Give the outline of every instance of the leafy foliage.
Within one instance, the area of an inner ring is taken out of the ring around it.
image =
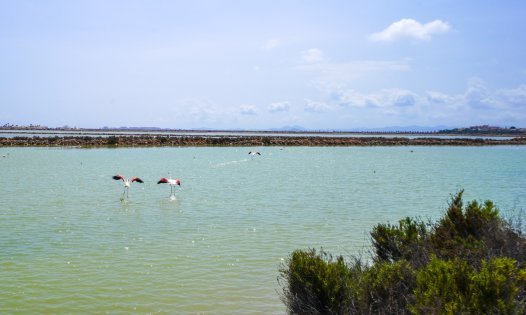
[[[415,292],[415,297],[416,303],[411,309],[413,313],[417,314],[428,313],[434,313],[439,310],[443,313],[453,314],[465,312],[466,300],[465,294],[459,294],[459,292],[468,292],[472,270],[466,261],[458,259],[446,261],[433,258],[427,265],[418,272],[417,277],[417,284]]]
[[[426,245],[425,242],[428,238],[428,232],[426,226],[423,222],[419,222],[408,217],[399,221],[398,226],[387,224],[378,224],[371,233],[372,240],[376,255],[376,259],[380,261],[394,262],[401,259],[409,260],[415,258],[421,251],[422,247]]]
[[[433,313],[439,310],[444,313],[453,314],[515,314],[524,312],[523,301],[520,297],[520,289],[524,290],[526,270],[518,268],[515,260],[504,257],[502,258],[494,258],[489,261],[482,261],[482,268],[478,271],[464,260],[456,259],[447,261],[433,258],[427,266],[418,272],[415,293],[416,303],[410,308],[415,315],[429,312]]]
[[[416,281],[414,270],[406,260],[399,260],[393,263],[387,262],[379,262],[366,269],[361,275],[361,281],[355,291],[358,293],[354,298],[355,303],[358,307],[358,313],[363,314],[371,313],[376,314],[396,314],[401,310],[405,309],[410,301],[406,298],[410,295]]]
[[[464,191],[459,191],[451,200],[444,216],[435,224],[425,223],[418,219],[404,218],[397,225],[379,224],[373,228],[371,235],[374,252],[373,263],[368,265],[356,258],[347,264],[342,256],[335,258],[322,250],[319,254],[313,249],[307,251],[297,250],[293,252],[286,265],[280,269],[280,279],[284,280],[283,299],[290,313],[297,314],[509,314],[524,313],[526,298],[526,240],[520,228],[501,218],[498,210],[490,200],[483,203],[472,201],[464,207],[462,197]]]
[[[291,313],[304,314],[312,314],[316,313],[323,314],[340,314],[347,313],[350,309],[349,301],[346,297],[350,295],[349,279],[352,272],[346,266],[341,256],[335,259],[322,250],[319,254],[313,249],[309,251],[297,251],[293,252],[289,262],[288,269],[281,270],[282,276],[288,283],[288,287],[285,291],[284,295],[289,307]]]
[[[462,190],[457,195],[453,197],[445,216],[440,221],[436,227],[431,239],[432,244],[438,257],[446,259],[451,259],[459,256],[472,261],[479,261],[489,250],[487,241],[494,239],[500,244],[502,240],[502,235],[495,233],[505,227],[505,223],[499,216],[499,212],[491,201],[486,201],[483,206],[476,201],[469,202],[464,212],[462,209]]]
[[[482,313],[486,312],[504,314],[524,313],[524,291],[526,283],[526,270],[518,268],[515,260],[505,257],[501,258],[495,258],[487,262],[483,262],[480,272],[474,275],[472,279],[471,291],[470,310],[473,313]]]

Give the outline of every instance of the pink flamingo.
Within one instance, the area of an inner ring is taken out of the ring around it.
[[[143,179],[142,181],[139,177],[134,177],[127,179],[124,176],[120,175],[116,175],[112,177],[115,180],[122,180],[124,184],[124,188],[123,195],[121,199],[124,199],[124,197],[128,198],[128,191],[131,184],[133,182],[143,183]]]
[[[181,182],[180,179],[162,178],[157,182],[157,184],[161,184],[165,183],[170,185],[171,188],[170,199],[174,200],[175,198],[175,186],[181,186]]]

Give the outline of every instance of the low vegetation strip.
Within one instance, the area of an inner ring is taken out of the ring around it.
[[[334,257],[323,251],[318,252],[314,249],[294,251],[280,270],[279,280],[283,285],[282,298],[290,314],[526,314],[526,239],[522,231],[522,223],[520,219],[513,221],[503,219],[491,200],[484,203],[473,201],[464,206],[462,199],[463,190],[452,198],[445,215],[436,223],[424,222],[418,219],[406,218],[395,224],[380,224],[373,228],[371,235],[373,248],[372,263],[366,263],[357,257],[346,262],[342,256]]]
[[[526,145],[526,136],[500,140],[479,138],[435,138],[429,137],[417,138],[395,137],[352,137],[284,136],[172,136],[142,135],[140,136],[116,136],[102,137],[80,136],[32,137],[14,137],[10,138],[0,137],[0,146],[64,146],[97,147],[110,146],[114,147],[153,146],[478,146],[501,145]]]

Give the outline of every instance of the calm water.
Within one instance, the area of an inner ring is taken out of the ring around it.
[[[286,311],[279,298],[278,268],[293,250],[298,248],[321,247],[333,253],[347,255],[359,253],[368,242],[368,230],[378,222],[395,221],[404,216],[437,217],[445,210],[450,194],[463,187],[468,199],[493,199],[501,209],[526,209],[526,147],[408,147],[340,148],[322,147],[220,148],[65,149],[51,148],[0,148],[0,314],[84,314],[88,313],[133,314],[282,314]],[[122,183],[110,178],[118,173],[128,176],[140,176],[146,183],[131,185],[128,202],[121,203]],[[177,200],[169,201],[170,187],[155,182],[169,173],[182,180],[182,186],[177,192]],[[262,155],[250,159],[247,152],[258,148]]]

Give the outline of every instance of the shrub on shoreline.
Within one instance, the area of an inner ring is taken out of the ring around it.
[[[526,294],[526,240],[519,226],[514,226],[499,215],[499,211],[491,201],[480,203],[473,201],[464,206],[462,200],[463,190],[453,196],[443,217],[433,224],[410,218],[401,219],[397,225],[379,224],[373,228],[371,234],[373,249],[372,264],[366,264],[356,258],[347,264],[342,256],[335,257],[323,251],[317,252],[313,250],[295,250],[280,270],[280,280],[284,285],[282,299],[290,314],[516,314],[525,312]]]

